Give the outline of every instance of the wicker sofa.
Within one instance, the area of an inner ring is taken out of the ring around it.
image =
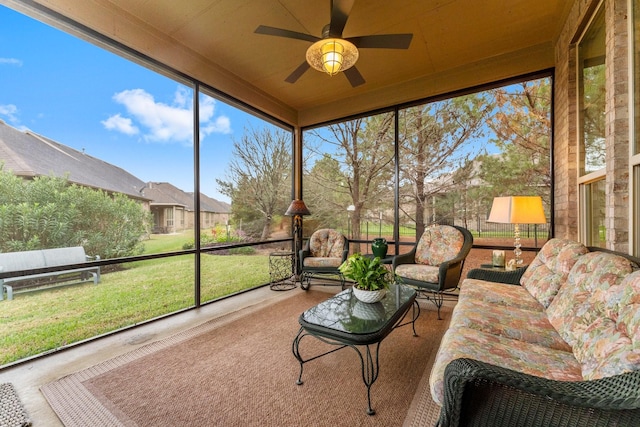
[[[528,268],[503,274],[483,269],[471,270],[461,285],[459,301],[454,310],[449,327],[442,340],[430,377],[431,395],[441,407],[439,426],[640,426],[640,259],[609,251],[586,247],[571,240],[553,239],[546,243]]]

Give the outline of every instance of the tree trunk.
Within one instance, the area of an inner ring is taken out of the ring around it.
[[[262,232],[261,239],[263,241],[268,239],[270,235],[271,223],[272,222],[271,217],[267,217],[264,224]]]

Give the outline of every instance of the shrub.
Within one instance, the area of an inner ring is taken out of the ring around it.
[[[88,254],[109,258],[141,254],[143,250],[141,238],[149,228],[151,216],[139,203],[121,194],[109,194],[104,191],[92,189],[69,183],[67,179],[50,176],[24,180],[0,168],[0,252],[10,252],[61,247],[82,246]]]

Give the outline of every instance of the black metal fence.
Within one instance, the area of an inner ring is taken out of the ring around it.
[[[461,220],[456,220],[453,225],[458,225],[466,228],[473,234],[475,238],[514,238],[515,230],[515,224],[506,224],[482,222],[480,227],[476,224],[466,224]],[[362,221],[360,225],[360,236],[353,235],[352,230],[343,229],[342,232],[352,240],[362,240],[369,241],[380,235],[389,239],[393,236],[393,224],[384,222],[374,221]],[[523,224],[519,225],[521,239],[531,239],[534,241],[546,241],[550,236],[550,224]],[[415,226],[399,226],[399,234],[401,239],[415,237],[416,233]]]

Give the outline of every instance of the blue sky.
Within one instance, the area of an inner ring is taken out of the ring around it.
[[[188,87],[82,40],[0,5],[0,119],[12,126],[22,130],[28,129],[122,168],[145,181],[167,181],[186,191],[193,191],[192,110],[193,91]],[[266,126],[265,122],[219,101],[204,97],[200,103],[201,133],[201,192],[220,200],[230,201],[217,191],[216,178],[224,178],[232,147],[232,139],[239,139],[245,128]]]

